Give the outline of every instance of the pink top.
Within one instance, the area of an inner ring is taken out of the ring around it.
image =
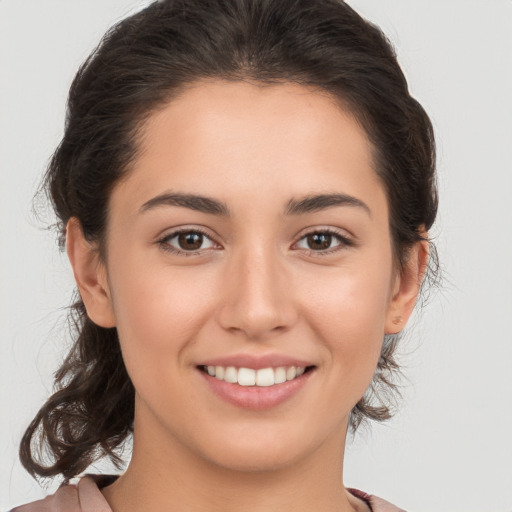
[[[112,512],[112,510],[100,491],[99,488],[109,484],[116,478],[113,477],[89,476],[80,479],[77,485],[66,485],[60,488],[56,493],[41,500],[17,507],[10,512]],[[372,512],[406,512],[396,507],[383,499],[365,493],[356,489],[348,489],[352,494],[365,502],[370,508]]]

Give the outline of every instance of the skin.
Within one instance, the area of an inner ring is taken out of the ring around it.
[[[116,186],[110,198],[105,259],[100,261],[96,245],[86,242],[76,218],[68,223],[68,252],[89,317],[102,327],[117,327],[125,363],[136,390],[135,426],[133,458],[124,476],[103,491],[114,511],[132,512],[146,510],[215,511],[312,510],[333,511],[366,510],[366,506],[346,492],[342,485],[345,438],[350,412],[366,390],[375,371],[384,334],[401,330],[414,307],[427,257],[425,243],[412,247],[406,268],[399,273],[393,260],[386,195],[373,167],[371,145],[359,123],[327,95],[295,84],[265,86],[239,82],[210,81],[196,84],[151,117],[144,126],[139,155],[127,177]],[[278,353],[310,361],[316,368],[300,391],[283,404],[265,411],[244,410],[217,397],[205,384],[196,366],[199,360],[235,354]],[[170,192],[206,196],[227,205],[229,217],[169,204],[143,208],[153,198]],[[288,202],[319,194],[346,194],[365,205],[343,204],[298,214],[286,213]],[[178,254],[167,249],[180,247],[177,238],[171,236],[176,228],[207,233],[199,250]],[[325,251],[308,244],[307,234],[324,232],[335,231]]]

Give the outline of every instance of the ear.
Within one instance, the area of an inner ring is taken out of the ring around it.
[[[76,283],[87,312],[88,317],[96,324],[102,327],[108,328],[116,326],[105,265],[101,260],[97,245],[90,242],[85,238],[80,221],[75,216],[68,221],[66,228],[66,249],[73,271]]]
[[[385,327],[385,334],[395,334],[401,331],[404,327],[411,315],[418,297],[422,282],[427,268],[429,249],[427,240],[418,242],[409,250],[407,259],[400,274],[397,275],[390,304],[389,304]]]

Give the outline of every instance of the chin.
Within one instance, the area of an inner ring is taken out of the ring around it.
[[[289,428],[283,429],[262,428],[247,428],[245,435],[240,433],[227,435],[220,439],[218,435],[203,446],[194,450],[198,456],[216,466],[228,470],[239,472],[269,472],[283,470],[305,459],[319,448],[310,434],[301,431],[291,432]]]
[[[219,468],[229,471],[234,471],[240,473],[265,473],[279,471],[291,466],[301,458],[299,454],[294,454],[285,449],[276,450],[272,447],[264,449],[257,449],[253,446],[245,450],[241,449],[231,450],[230,448],[222,453],[215,452],[208,457],[209,462]]]

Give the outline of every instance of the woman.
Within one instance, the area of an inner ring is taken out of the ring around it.
[[[21,444],[21,461],[33,476],[75,478],[102,455],[120,463],[116,450],[133,434],[132,460],[120,477],[86,477],[44,500],[14,510],[111,510],[115,511],[178,510],[398,510],[379,498],[343,487],[343,459],[347,430],[355,430],[364,419],[389,419],[396,342],[414,307],[428,264],[428,232],[436,217],[435,156],[431,124],[423,109],[411,96],[392,50],[381,32],[340,1],[163,0],[114,26],[78,73],[71,88],[65,135],[51,162],[46,179],[80,295],[75,307],[76,343],[57,375],[58,388],[30,425]]]

